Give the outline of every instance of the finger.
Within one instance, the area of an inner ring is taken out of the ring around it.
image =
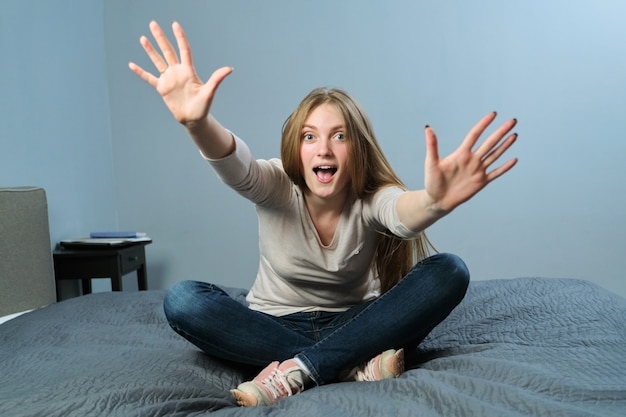
[[[476,155],[483,159],[492,152],[505,135],[509,133],[517,123],[517,119],[512,119],[504,123],[483,142],[476,151]]]
[[[487,167],[493,164],[497,160],[498,160],[503,153],[514,144],[517,139],[518,135],[515,133],[506,138],[501,144],[494,148],[490,150],[490,151],[483,159],[483,164]]]
[[[140,43],[159,73],[164,72],[167,68],[168,65],[158,52],[154,48],[150,41],[144,36],[140,36]]]
[[[517,158],[513,158],[501,166],[487,174],[487,181],[490,182],[496,179],[502,175],[507,172],[517,164],[518,160]]]
[[[191,50],[189,43],[183,30],[181,26],[178,22],[174,22],[172,26],[173,30],[177,43],[180,55],[181,62],[188,65],[193,66]]]
[[[168,66],[173,65],[178,63],[178,58],[174,49],[157,22],[153,21],[150,24],[150,29],[159,47]]]
[[[131,71],[132,71],[138,76],[150,85],[155,88],[157,84],[158,80],[155,76],[144,70],[133,62],[130,62],[128,65]]]
[[[481,119],[468,133],[460,146],[470,150],[474,147],[474,146],[487,127],[491,124],[497,115],[495,111],[488,114]]]

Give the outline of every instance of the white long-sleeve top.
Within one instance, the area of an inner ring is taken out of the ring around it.
[[[398,187],[386,187],[367,199],[354,199],[347,202],[341,215],[332,241],[327,247],[322,243],[306,208],[302,190],[289,179],[279,159],[261,160],[254,159],[247,145],[236,136],[236,150],[226,157],[218,160],[208,160],[222,181],[255,204],[259,223],[259,249],[260,261],[256,278],[247,296],[250,308],[278,316],[299,312],[320,311],[342,311],[377,296],[379,292],[379,284],[371,268],[380,233],[387,232],[403,238],[411,238],[418,235],[401,224],[396,208],[396,200],[403,191]]]

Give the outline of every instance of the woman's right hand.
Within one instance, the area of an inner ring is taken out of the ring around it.
[[[173,23],[172,27],[179,51],[180,58],[158,24],[154,20],[150,24],[150,30],[160,49],[161,53],[157,52],[147,37],[141,35],[140,42],[159,73],[157,77],[134,63],[129,63],[129,68],[158,92],[177,121],[191,129],[199,122],[203,121],[209,113],[212,101],[220,84],[232,71],[232,67],[223,67],[215,71],[206,83],[199,78],[193,65],[191,50],[189,44],[182,28],[177,22]]]

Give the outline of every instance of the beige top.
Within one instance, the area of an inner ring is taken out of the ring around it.
[[[247,297],[250,308],[278,316],[299,312],[321,311],[342,311],[379,295],[379,284],[371,267],[380,234],[388,230],[393,234],[403,238],[412,238],[418,235],[401,224],[396,209],[396,200],[403,191],[397,187],[386,187],[367,199],[349,200],[346,204],[336,229],[332,242],[327,246],[323,245],[306,208],[302,191],[287,176],[279,159],[255,160],[246,144],[236,137],[236,151],[226,157],[218,160],[208,160],[222,181],[255,204],[259,222],[259,239],[260,261],[256,279]]]

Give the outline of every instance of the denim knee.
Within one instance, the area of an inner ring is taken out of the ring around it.
[[[434,256],[446,271],[441,274],[441,280],[446,283],[446,287],[451,293],[455,293],[459,295],[461,300],[463,298],[468,288],[470,280],[470,273],[464,261],[459,256],[449,253],[442,253],[434,255]]]
[[[181,318],[181,316],[188,314],[189,307],[190,303],[188,302],[190,297],[196,292],[197,284],[193,281],[183,281],[176,284],[169,289],[165,296],[163,304],[165,315],[170,325],[178,322]]]

